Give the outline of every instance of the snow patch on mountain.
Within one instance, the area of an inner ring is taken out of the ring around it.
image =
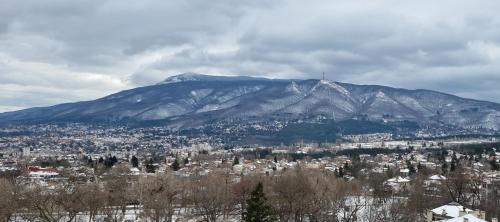
[[[213,89],[200,89],[198,90],[194,90],[190,92],[192,98],[197,101],[204,99],[206,97],[214,91]]]
[[[288,92],[296,94],[301,94],[301,89],[300,91],[299,87],[295,81],[293,81],[287,86],[285,91]]]
[[[181,115],[186,113],[189,111],[186,107],[176,104],[165,104],[167,105],[162,105],[148,110],[138,115],[139,118],[143,120],[155,120],[164,119],[169,117]]]
[[[350,92],[346,89],[343,87],[339,85],[334,82],[329,81],[325,80],[321,80],[317,83],[320,84],[322,84],[328,86],[345,95],[346,96],[350,96]]]

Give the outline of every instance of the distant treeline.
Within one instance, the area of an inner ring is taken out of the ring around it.
[[[15,131],[13,132],[0,132],[0,137],[7,137],[24,136],[28,136],[33,135],[33,132],[31,131]]]
[[[330,151],[307,153],[292,153],[284,154],[289,156],[294,160],[300,160],[305,158],[320,159],[318,158],[328,157],[345,156],[354,157],[358,157],[361,155],[368,155],[375,156],[379,154],[403,154],[411,152],[407,149],[400,149],[378,148],[357,148],[355,149],[345,149],[337,151]],[[273,154],[270,149],[258,149],[256,150],[248,151],[244,151],[241,153],[243,156],[259,158],[266,158],[283,155],[283,154]]]
[[[468,154],[480,154],[487,153],[487,154],[492,152],[495,147],[497,152],[500,152],[500,142],[493,142],[491,143],[471,144],[466,144],[455,147],[452,149]]]
[[[247,142],[251,142],[267,144],[278,144],[282,143],[287,145],[301,143],[328,143],[335,142],[338,138],[339,135],[358,134],[385,133],[394,133],[398,132],[402,129],[411,130],[419,128],[415,123],[405,121],[391,124],[387,124],[380,122],[364,120],[352,120],[338,121],[328,120],[323,122],[307,123],[308,122],[298,123],[290,123],[281,130],[276,132],[262,131],[255,130],[247,133],[242,141]]]

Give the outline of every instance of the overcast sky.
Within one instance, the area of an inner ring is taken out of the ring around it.
[[[223,0],[219,1],[197,0],[154,0],[42,0],[0,0],[0,112],[36,106],[44,106],[67,102],[95,99],[120,90],[156,83],[174,74],[189,72],[211,74],[265,76],[275,78],[320,78],[323,71],[330,80],[362,84],[377,84],[414,89],[423,88],[441,91],[471,98],[500,102],[500,7],[500,1],[467,0],[371,1],[339,1]]]

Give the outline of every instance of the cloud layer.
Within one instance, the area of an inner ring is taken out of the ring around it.
[[[472,98],[500,102],[500,16],[497,12],[500,2],[453,0],[439,2],[428,0],[408,2],[379,0],[373,1],[342,1],[322,0],[305,2],[301,1],[230,0],[212,1],[199,0],[189,1],[153,1],[59,0],[37,1],[0,0],[0,101],[0,112],[35,106],[43,106],[66,102],[93,99],[124,89],[155,83],[173,74],[195,72],[211,74],[263,76],[277,78],[319,78],[324,71],[328,79],[361,84],[379,84],[397,87],[433,89]]]

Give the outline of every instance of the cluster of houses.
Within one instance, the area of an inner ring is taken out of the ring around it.
[[[0,174],[15,172],[19,173],[18,178],[27,183],[40,183],[48,186],[59,181],[73,177],[86,182],[108,174],[96,172],[95,164],[89,164],[82,160],[86,158],[93,163],[112,156],[117,158],[119,165],[126,166],[126,174],[132,176],[162,173],[172,171],[176,176],[186,177],[194,175],[206,175],[214,171],[224,170],[236,176],[257,174],[268,175],[296,168],[318,169],[325,173],[335,174],[351,181],[356,175],[341,172],[354,163],[353,157],[342,155],[328,156],[313,158],[311,154],[347,149],[368,148],[381,148],[407,150],[411,147],[415,151],[372,155],[364,154],[358,155],[359,161],[370,165],[370,169],[360,169],[360,173],[381,173],[391,175],[383,184],[395,192],[406,192],[414,178],[414,174],[418,172],[417,165],[434,170],[432,174],[425,179],[424,186],[429,193],[438,192],[437,187],[447,180],[447,176],[440,173],[442,163],[430,158],[422,148],[429,147],[444,147],[462,143],[493,142],[488,139],[479,139],[471,141],[446,141],[439,144],[435,141],[390,141],[392,134],[374,134],[359,136],[345,136],[349,141],[325,147],[309,145],[266,147],[241,147],[225,149],[220,140],[209,137],[191,138],[171,134],[163,128],[131,131],[120,128],[111,131],[98,128],[90,128],[82,126],[76,126],[65,129],[42,128],[37,130],[54,132],[52,137],[39,138],[24,135],[15,137],[0,138]],[[427,221],[486,221],[484,212],[465,208],[456,203],[449,204],[429,210],[425,216]],[[494,183],[500,183],[500,171],[491,170],[486,161],[474,161],[467,168],[468,173],[480,175],[482,187],[486,188]],[[496,150],[492,154],[479,154],[480,159],[500,163],[500,151]],[[52,158],[67,165],[42,167],[40,160]],[[454,159],[466,156],[450,150],[443,161],[450,165]],[[259,149],[269,149],[268,156],[256,156],[250,157],[244,153],[258,152]],[[146,162],[160,153],[162,158],[151,163],[153,172],[146,167]],[[130,163],[132,155],[138,157],[140,161],[139,166],[134,166]],[[294,159],[295,155],[306,156],[301,159]],[[175,162],[179,165],[178,169],[172,169]]]

